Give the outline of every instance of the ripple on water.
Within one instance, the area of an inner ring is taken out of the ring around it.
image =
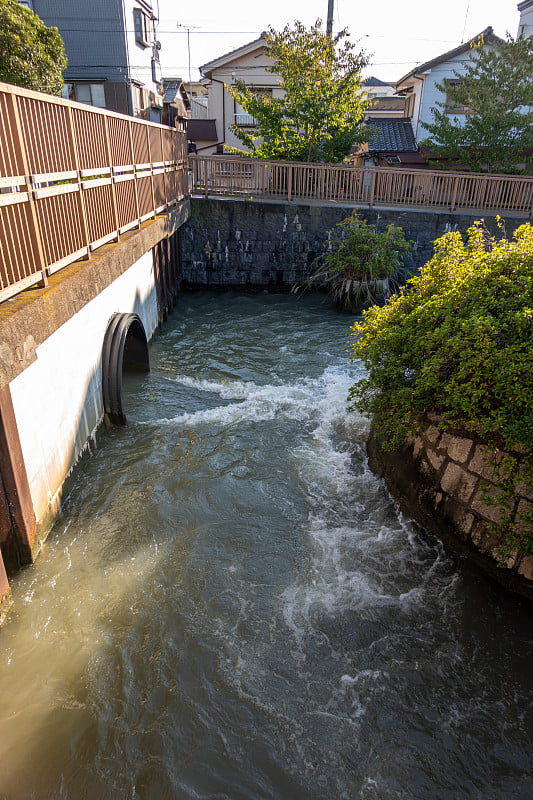
[[[38,562],[15,581],[16,609],[2,639],[0,718],[9,734],[0,741],[0,791],[7,798],[232,798],[358,798],[362,800],[533,797],[531,752],[532,714],[530,676],[532,629],[527,607],[499,594],[447,556],[440,545],[402,516],[365,461],[369,419],[346,409],[347,391],[362,369],[347,362],[345,333],[350,321],[313,297],[185,295],[151,347],[152,373],[125,381],[128,427],[100,433],[100,448],[76,472],[62,513]]]

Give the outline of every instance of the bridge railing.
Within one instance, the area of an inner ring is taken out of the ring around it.
[[[37,282],[46,283],[48,275],[81,258],[89,258],[92,251],[167,209],[188,195],[186,132],[112,112],[0,83],[0,302]]]
[[[192,173],[192,193],[208,196],[257,197],[293,201],[343,202],[363,206],[392,206],[449,211],[510,213],[531,217],[533,213],[533,178],[414,169],[373,167],[374,168],[258,160],[238,157],[193,155],[188,158]]]

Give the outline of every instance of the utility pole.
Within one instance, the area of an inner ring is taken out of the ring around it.
[[[333,23],[334,9],[334,0],[328,0],[327,24],[326,25],[326,35],[331,38],[332,34]]]

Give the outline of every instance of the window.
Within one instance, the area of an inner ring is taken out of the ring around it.
[[[133,112],[134,116],[146,119],[149,119],[149,91],[144,86],[137,84],[132,84],[132,90]]]
[[[405,116],[410,118],[413,117],[414,113],[415,97],[414,93],[411,93],[406,96],[405,109]]]
[[[142,47],[148,47],[150,43],[150,19],[148,15],[139,8],[133,8],[134,24],[134,29],[136,42]]]
[[[63,98],[104,108],[106,108],[104,84],[100,83],[74,82],[64,83],[63,92]]]
[[[235,125],[241,127],[253,127],[257,124],[257,120],[252,115],[248,113],[235,101]],[[260,89],[254,89],[254,94],[272,97],[272,89],[258,88]]]
[[[464,100],[458,101],[457,97],[457,93],[455,90],[454,93],[455,97],[451,97],[449,91],[447,91],[445,105],[445,113],[457,115],[474,113],[469,109]],[[448,79],[444,81],[445,88],[459,86],[462,82],[458,79]]]

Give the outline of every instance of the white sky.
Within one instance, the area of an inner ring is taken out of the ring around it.
[[[417,65],[451,49],[491,25],[496,33],[503,37],[507,31],[516,37],[519,18],[516,0],[402,0],[335,0],[334,31],[346,26],[358,48],[373,54],[368,73],[386,81],[396,81]],[[328,0],[253,0],[243,1],[202,0],[186,3],[175,0],[153,0],[154,10],[159,6],[160,19],[158,37],[163,47],[160,54],[164,77],[180,76],[188,80],[187,32],[177,24],[192,28],[190,35],[191,67],[192,81],[199,78],[198,68],[213,59],[251,41],[270,26],[279,31],[297,18],[308,27],[319,18],[326,22]]]

